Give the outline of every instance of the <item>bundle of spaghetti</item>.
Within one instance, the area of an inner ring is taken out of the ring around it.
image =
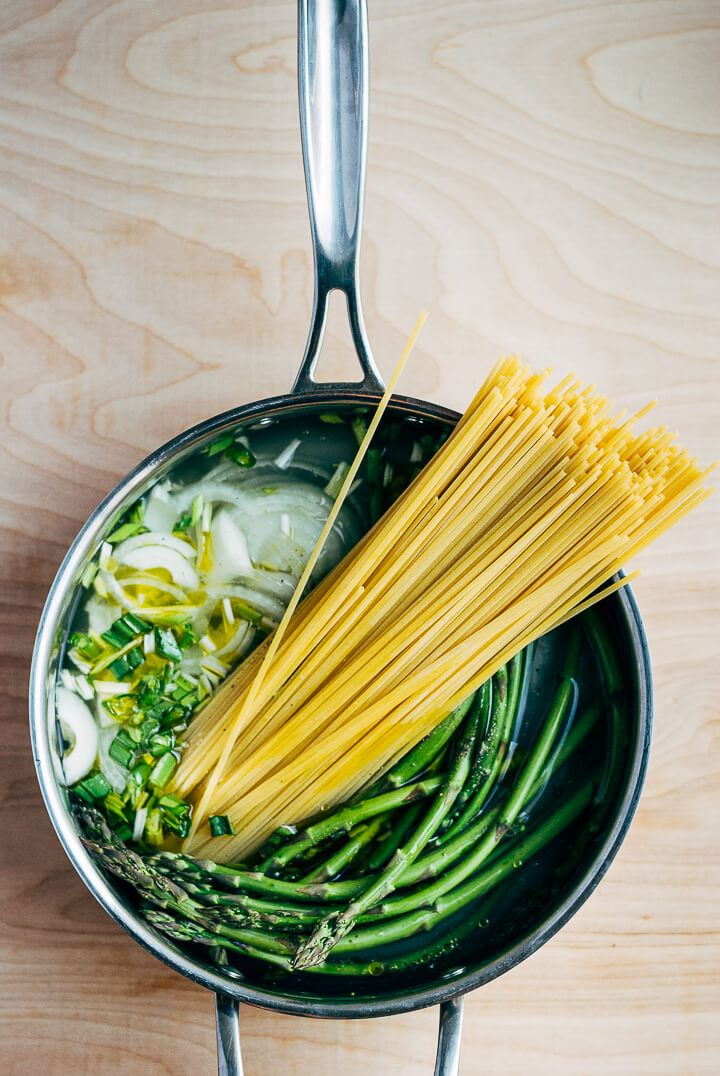
[[[384,517],[297,610],[264,676],[255,679],[263,654],[257,652],[240,667],[197,716],[187,732],[188,747],[176,774],[175,790],[198,801],[208,787],[210,814],[226,814],[236,834],[213,839],[201,825],[188,842],[189,851],[226,863],[247,855],[281,824],[296,824],[347,799],[382,773],[435,727],[444,716],[524,646],[625,582],[611,579],[622,565],[711,492],[704,485],[706,475],[664,428],[633,433],[633,425],[649,408],[628,419],[606,399],[571,376],[543,395],[541,375],[512,357],[497,364],[447,442]]]

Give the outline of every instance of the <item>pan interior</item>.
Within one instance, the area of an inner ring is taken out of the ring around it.
[[[641,700],[636,651],[625,603],[615,595],[597,607],[622,669],[622,690],[611,701],[589,644],[584,641],[578,677],[581,703],[602,697],[603,716],[586,740],[540,795],[536,810],[551,809],[592,776],[599,783],[609,780],[608,759],[615,759],[609,796],[591,806],[542,852],[517,866],[498,890],[422,938],[423,944],[447,938],[449,944],[430,961],[396,974],[374,973],[373,953],[368,953],[369,974],[359,978],[291,975],[247,958],[233,956],[232,965],[219,967],[204,947],[169,943],[186,965],[189,957],[200,980],[204,972],[224,978],[229,990],[260,991],[266,1000],[318,1003],[352,1007],[361,998],[381,1003],[409,995],[419,995],[481,976],[484,969],[498,968],[506,954],[534,948],[533,941],[558,919],[601,860],[617,827],[639,750]],[[364,407],[361,400],[323,400],[279,406],[233,420],[231,415],[214,421],[210,430],[160,457],[142,482],[136,483],[112,515],[105,514],[105,526],[160,477],[198,476],[207,462],[199,451],[220,432],[243,429],[254,451],[270,458],[279,455],[291,441],[299,441],[292,462],[293,472],[322,484],[340,462],[351,460],[357,446],[350,421]],[[535,737],[556,686],[569,630],[564,626],[544,637],[535,648],[524,716],[515,733],[515,757],[519,762]],[[456,417],[451,413],[401,400],[392,405],[386,420],[394,426],[391,453],[398,459],[408,459],[416,443],[451,429]],[[63,641],[74,618],[80,588],[69,588],[57,626],[55,659],[62,658]],[[368,492],[360,486],[353,496],[351,509],[361,530],[370,525]],[[111,877],[107,880],[124,906],[134,917],[134,893]],[[407,941],[378,949],[378,962],[407,948]],[[98,546],[90,533],[78,573]],[[611,720],[611,702],[622,709],[622,726]],[[450,942],[459,929],[464,934],[461,947]]]

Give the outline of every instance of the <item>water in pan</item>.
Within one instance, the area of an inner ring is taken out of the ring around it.
[[[395,958],[402,958],[408,947],[403,941],[367,954],[368,969],[373,978],[372,990],[378,994],[457,977],[466,969],[486,962],[525,936],[551,914],[607,826],[607,808],[599,806],[591,810],[539,855],[522,864],[492,896],[476,903],[423,939],[426,945],[438,940],[437,951],[425,965],[394,973],[386,971]],[[337,411],[262,422],[242,431],[257,458],[264,462],[252,476],[253,483],[265,482],[264,470],[279,459],[284,473],[322,488],[338,474],[338,467],[353,457],[362,416],[350,408],[340,416]],[[372,461],[372,482],[367,479],[355,489],[345,519],[348,539],[352,541],[380,514],[395,495],[397,485],[406,481],[426,458],[444,427],[436,421],[419,422],[391,414],[384,424],[382,456]],[[515,733],[515,764],[522,760],[552,694],[565,647],[564,628],[539,642],[535,651],[524,716]],[[319,976],[278,974],[274,969],[234,957],[234,967],[224,969],[230,974],[281,992],[313,997],[343,993],[350,997],[368,990],[367,978],[356,991],[351,981],[326,980],[323,984]],[[608,720],[606,714],[533,806],[533,815],[577,788],[609,753]],[[595,663],[586,645],[580,665],[581,704],[603,692]],[[176,482],[193,484],[202,481],[211,463],[206,454],[196,453],[169,476]],[[196,952],[206,959],[207,949]],[[462,935],[462,943],[452,940]]]

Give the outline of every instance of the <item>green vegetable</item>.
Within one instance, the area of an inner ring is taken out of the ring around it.
[[[250,449],[240,442],[233,442],[225,451],[226,457],[242,467],[251,467],[255,465],[256,459]]]
[[[209,818],[210,829],[213,837],[217,837],[227,835],[234,835],[235,832],[227,815],[214,815]]]
[[[172,776],[177,766],[177,758],[172,752],[168,751],[160,757],[155,765],[152,769],[148,778],[148,782],[156,791],[164,788]]]
[[[179,661],[182,657],[182,649],[175,636],[172,629],[166,629],[155,627],[154,631],[155,639],[155,650],[161,656],[173,661]]]
[[[112,544],[118,543],[128,538],[144,532],[148,529],[140,522],[127,522],[119,527],[107,536],[106,541]]]
[[[135,752],[135,745],[129,735],[122,729],[114,738],[111,743],[109,749],[109,756],[122,766],[127,767],[129,766]]]
[[[107,796],[111,789],[111,787],[103,775],[99,772],[91,776],[86,778],[76,786],[77,790],[87,793],[93,799],[101,799]]]
[[[221,438],[213,443],[204,450],[206,455],[209,457],[224,452],[233,442],[234,438],[234,434],[230,434]]]

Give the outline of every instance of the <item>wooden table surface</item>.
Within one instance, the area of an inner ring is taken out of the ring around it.
[[[150,449],[192,423],[230,406],[288,389],[304,345],[313,286],[301,163],[295,85],[295,12],[292,0],[4,0],[0,7],[0,300],[2,503],[1,882],[0,1072],[29,1076],[196,1076],[215,1072],[212,997],[145,954],[98,907],[64,857],[39,798],[27,732],[26,685],[34,631],[47,589],[72,536],[105,492]],[[656,396],[660,415],[705,462],[718,455],[720,260],[720,10],[714,0],[507,0],[465,1],[372,0],[371,124],[363,273],[367,322],[381,368],[388,372],[421,307],[432,314],[402,390],[461,408],[496,356],[514,350],[562,374],[572,367],[628,407]],[[719,495],[644,555],[637,591],[649,635],[656,681],[656,730],[645,793],[629,837],[604,883],[569,925],[529,961],[468,998],[462,1072],[467,1076],[716,1075],[720,1070],[720,755]],[[431,1072],[437,1014],[431,1010],[370,1023],[313,1022],[245,1009],[242,1019],[247,1074],[419,1075]],[[336,310],[325,352],[325,373],[336,376],[353,369],[340,310]]]

